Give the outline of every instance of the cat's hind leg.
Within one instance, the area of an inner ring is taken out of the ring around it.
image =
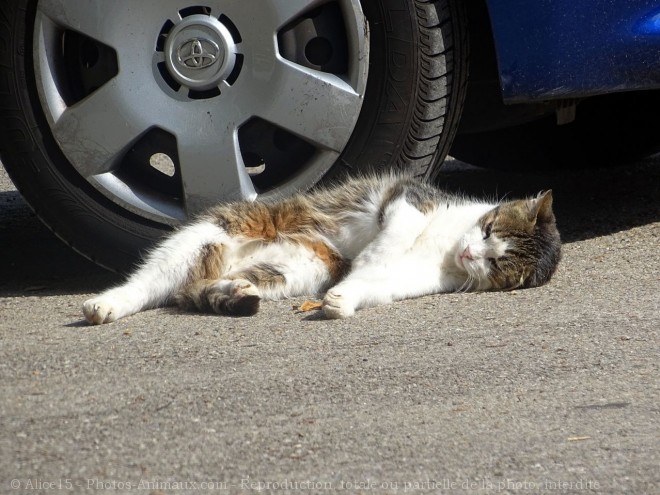
[[[336,251],[320,240],[298,238],[279,242],[266,243],[248,257],[238,261],[220,280],[202,280],[187,286],[176,296],[176,304],[183,309],[217,313],[232,316],[252,316],[258,311],[260,299],[275,300],[305,295],[312,296],[324,291],[328,286],[337,281],[344,271],[344,261]]]
[[[188,285],[175,296],[175,304],[182,309],[190,311],[210,312],[230,316],[252,316],[258,312],[261,298],[260,292],[256,285],[247,280],[241,278],[232,280],[200,280]]]
[[[210,222],[203,221],[188,226],[173,234],[154,249],[148,256],[143,264],[122,284],[84,302],[83,307],[84,316],[89,323],[96,324],[109,323],[146,309],[167,305],[182,288],[193,280],[207,278],[219,278],[222,272],[223,244],[230,240],[224,229]]]

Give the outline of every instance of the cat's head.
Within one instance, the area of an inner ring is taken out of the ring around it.
[[[560,259],[561,242],[552,208],[552,191],[547,191],[532,199],[504,202],[480,218],[476,225],[467,232],[459,243],[455,257],[455,261],[459,268],[467,271],[469,289],[484,290],[507,290],[540,286],[549,281],[555,271]]]

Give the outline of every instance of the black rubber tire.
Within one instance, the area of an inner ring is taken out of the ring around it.
[[[363,9],[370,24],[371,44],[369,77],[363,109],[352,137],[336,169],[380,171],[392,167],[407,171],[419,177],[434,178],[451,145],[457,129],[464,101],[468,74],[468,49],[467,22],[461,0],[363,0]]]
[[[466,23],[460,0],[363,0],[363,8],[370,25],[371,45],[369,78],[363,109],[352,137],[337,163],[326,177],[335,178],[341,174],[395,167],[411,171],[414,175],[432,178],[440,162],[446,155],[457,128],[464,97],[467,77],[467,42]],[[51,135],[37,95],[32,58],[32,35],[37,0],[3,0],[0,4],[0,157],[12,180],[36,213],[53,232],[80,253],[105,267],[119,271],[127,270],[152,243],[171,229],[130,213],[107,199],[79,175],[68,162]]]

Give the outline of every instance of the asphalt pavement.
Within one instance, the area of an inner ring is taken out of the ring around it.
[[[553,188],[558,224],[564,240],[563,260],[553,282],[541,288],[503,293],[437,295],[361,311],[352,320],[324,321],[317,312],[299,313],[294,308],[301,300],[265,303],[257,317],[242,319],[180,313],[171,309],[149,311],[106,326],[90,327],[82,323],[81,304],[86,298],[119,280],[69,250],[35,218],[4,174],[0,173],[0,493],[378,493],[603,493],[648,494],[660,492],[660,307],[660,157],[618,169],[505,174],[452,164],[438,179],[447,187],[479,195],[516,196]]]

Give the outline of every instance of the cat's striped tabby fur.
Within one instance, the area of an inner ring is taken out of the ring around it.
[[[83,308],[86,319],[93,324],[107,323],[143,310],[175,303],[186,309],[245,316],[256,313],[261,299],[273,299],[325,293],[322,310],[329,319],[349,317],[358,309],[429,294],[459,291],[503,290],[538,286],[550,280],[560,259],[560,239],[552,209],[552,196],[550,190],[530,199],[497,203],[474,200],[444,192],[426,183],[406,177],[387,175],[349,180],[343,184],[271,203],[247,202],[217,206],[195,221],[174,233],[151,252],[142,266],[121,285],[85,302]]]

